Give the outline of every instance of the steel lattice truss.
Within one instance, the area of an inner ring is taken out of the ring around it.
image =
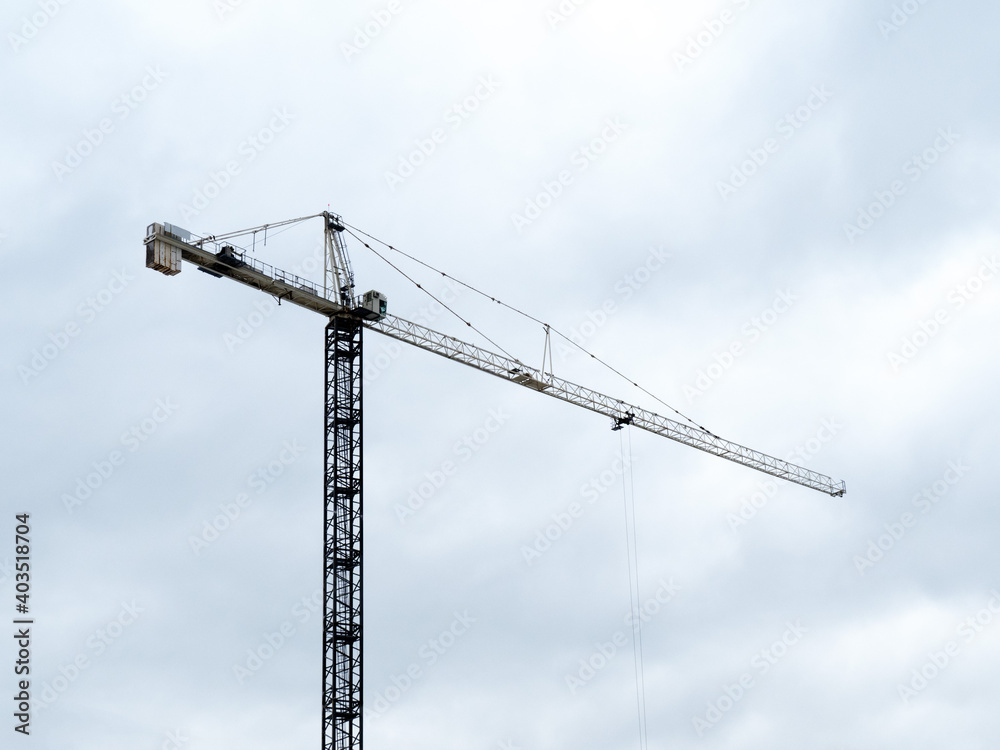
[[[323,750],[356,750],[361,747],[362,723],[362,339],[363,326],[357,319],[345,316],[332,317],[326,329],[325,542],[324,579]]]
[[[844,495],[845,485],[827,476],[721,438],[695,427],[685,425],[652,412],[531,368],[520,362],[394,316],[388,316],[380,321],[366,321],[365,326],[389,336],[510,381],[607,416],[621,423],[627,423],[703,451],[780,478],[836,496]]]

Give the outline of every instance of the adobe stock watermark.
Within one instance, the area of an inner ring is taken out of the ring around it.
[[[747,158],[737,164],[732,164],[729,180],[716,182],[716,187],[724,201],[745,185],[781,148],[781,141],[774,137],[768,137],[760,145],[747,150]],[[806,123],[811,120],[813,114],[819,112],[833,95],[825,85],[811,88],[809,95],[802,103],[779,119],[775,126],[778,135],[785,141],[791,140]]]
[[[770,478],[756,481],[757,489],[749,495],[741,499],[739,511],[727,514],[727,522],[731,530],[738,534],[741,528],[749,524],[779,491],[780,487],[776,481]],[[787,453],[785,460],[791,463],[806,465],[822,451],[824,447],[840,434],[844,427],[843,423],[833,418],[823,419],[819,429],[815,434]]]
[[[546,20],[551,30],[556,30],[561,25],[565,23],[576,13],[578,9],[586,4],[590,0],[561,0],[557,5],[549,9],[546,13]]]
[[[232,331],[226,331],[223,335],[223,344],[230,354],[234,353],[236,349],[246,343],[276,311],[278,307],[277,303],[268,297],[253,302],[253,311],[237,319],[237,323]]]
[[[956,633],[961,640],[949,640],[938,650],[932,650],[927,653],[927,658],[921,665],[910,670],[910,678],[904,682],[897,683],[897,694],[904,705],[908,706],[910,702],[929,687],[954,661],[962,652],[963,645],[968,645],[975,639],[1000,616],[1000,592],[993,588],[985,606],[961,621],[956,628]]]
[[[92,500],[101,489],[105,487],[126,462],[129,454],[138,451],[180,407],[169,397],[156,400],[154,408],[149,415],[121,434],[120,443],[127,451],[114,449],[105,456],[91,463],[91,471],[77,478],[73,492],[62,492],[61,500],[68,513],[72,514],[86,503]]]
[[[844,428],[844,424],[834,418],[822,419],[821,425],[815,435],[810,437],[787,453],[785,460],[791,463],[807,464],[823,450],[824,446],[833,440]]]
[[[268,123],[241,141],[236,150],[240,158],[228,160],[220,169],[211,170],[203,184],[192,191],[191,200],[187,203],[179,203],[177,209],[184,221],[197,217],[231,184],[234,178],[240,175],[245,167],[253,162],[272,144],[280,133],[284,132],[296,117],[285,108],[273,108]]]
[[[32,350],[27,365],[19,365],[17,371],[23,383],[27,384],[39,376],[87,327],[97,319],[98,315],[110,306],[135,278],[124,268],[119,271],[112,271],[106,285],[88,297],[75,308],[75,318],[66,323],[54,332],[48,334],[48,342]]]
[[[911,17],[917,14],[922,6],[926,4],[929,0],[903,0],[903,2],[892,5],[893,12],[886,19],[880,19],[877,23],[877,27],[884,39],[888,39],[894,34],[899,32],[903,26],[907,24]]]
[[[103,655],[121,639],[127,629],[137,622],[145,610],[134,598],[127,602],[122,601],[118,613],[105,624],[88,636],[85,642],[86,650],[80,652],[68,662],[60,665],[57,676],[43,682],[32,701],[32,710],[36,715],[54,703]]]
[[[367,344],[366,358],[363,367],[363,382],[367,385],[377,380],[401,356],[403,349],[395,339],[380,337],[378,343],[378,351],[373,352],[371,344]],[[435,295],[435,299],[410,313],[405,318],[420,325],[429,327],[447,311],[445,305],[450,305],[461,295],[463,288],[452,279],[446,279],[443,286]]]
[[[620,309],[620,305],[628,301],[651,280],[662,269],[673,256],[661,246],[650,247],[643,261],[617,281],[613,287],[614,294],[609,296],[597,307],[587,311],[583,319],[571,328],[567,335],[571,341],[579,347],[584,347],[589,340],[595,336]],[[556,353],[564,360],[579,352],[578,348],[571,346],[563,339],[557,337],[555,345]]]
[[[703,28],[685,38],[687,43],[683,50],[674,52],[673,59],[678,71],[682,71],[697,59],[721,37],[728,27],[735,23],[740,12],[750,7],[752,0],[732,0],[732,5],[736,8],[726,8],[713,17],[703,23]]]
[[[94,127],[85,128],[81,139],[67,149],[64,157],[58,161],[53,161],[51,165],[54,175],[59,183],[75,171],[104,144],[109,136],[116,132],[117,124],[127,119],[169,76],[158,66],[146,66],[145,74],[139,82],[129,90],[122,93],[112,101],[110,106],[111,116],[102,117]]]
[[[991,258],[981,257],[979,267],[963,281],[953,287],[946,295],[945,299],[948,304],[939,306],[926,319],[921,319],[910,333],[902,338],[899,350],[887,352],[888,361],[894,373],[910,363],[952,322],[954,313],[960,311],[994,279],[1000,270],[1000,259],[995,253]]]
[[[897,520],[883,525],[884,533],[867,540],[868,545],[864,553],[855,555],[852,560],[858,573],[863,576],[886,556],[918,523],[921,517],[929,513],[937,504],[950,495],[953,490],[972,469],[961,459],[956,459],[948,462],[947,468],[939,478],[923,488],[910,499],[917,512],[904,511]]]
[[[237,319],[236,324],[232,330],[227,330],[223,335],[223,344],[229,353],[233,353],[253,336],[276,311],[279,305],[271,299],[266,298],[253,302],[251,311]],[[320,242],[314,247],[313,252],[291,267],[290,273],[298,277],[308,278],[310,274],[315,274],[323,270],[324,252],[324,244]]]
[[[371,12],[371,20],[355,28],[350,42],[344,42],[340,43],[340,49],[346,61],[350,63],[352,59],[368,48],[372,41],[377,37],[393,22],[394,18],[402,12],[403,6],[399,0],[390,0],[384,8],[377,9]]]
[[[399,522],[403,524],[412,516],[424,508],[429,501],[454,477],[460,473],[461,467],[470,462],[513,417],[501,406],[489,410],[487,416],[478,427],[454,443],[451,452],[454,458],[445,459],[435,469],[424,473],[423,478],[411,489],[404,503],[395,503],[393,508]]]
[[[550,521],[536,531],[531,542],[523,544],[519,548],[523,561],[530,566],[534,564],[574,527],[585,514],[588,508],[595,505],[612,487],[620,487],[623,474],[633,465],[627,459],[615,458],[608,467],[593,476],[579,487],[579,494],[587,503],[576,500],[570,501],[563,510],[550,514]]]
[[[241,685],[261,671],[294,637],[302,626],[314,617],[322,617],[322,590],[316,589],[311,596],[302,597],[292,608],[288,617],[268,632],[261,634],[261,638],[257,645],[246,649],[246,658],[232,667],[236,681]]]
[[[243,6],[245,0],[214,0],[213,5],[217,18],[221,21],[225,20],[226,16],[234,12],[239,8]]]
[[[162,742],[159,746],[159,750],[181,750],[191,743],[191,737],[185,734],[185,730],[179,728],[175,728],[171,730],[164,730],[163,733],[164,738]]]
[[[699,397],[705,395],[735,364],[738,359],[746,354],[779,319],[793,307],[798,298],[790,289],[776,290],[774,298],[771,303],[741,326],[740,331],[742,338],[734,339],[723,351],[714,353],[712,363],[697,371],[694,381],[690,384],[683,384],[683,394],[689,404]]]
[[[285,442],[271,461],[255,470],[246,480],[247,487],[253,490],[253,496],[248,492],[239,492],[232,502],[218,504],[219,513],[202,521],[200,533],[189,535],[188,542],[194,554],[198,555],[235,524],[254,503],[254,496],[261,497],[305,452],[305,448],[295,440]]]
[[[513,212],[510,217],[513,226],[519,234],[543,215],[575,180],[577,176],[587,171],[591,165],[603,157],[613,143],[617,142],[629,127],[619,116],[607,117],[603,128],[599,134],[572,152],[569,159],[571,168],[562,169],[557,172],[552,179],[542,181],[539,185],[541,189],[538,193],[525,199],[523,212]]]
[[[699,737],[703,737],[706,732],[717,726],[752,689],[758,685],[758,679],[764,676],[788,654],[801,640],[808,631],[798,620],[794,623],[788,622],[782,635],[769,646],[754,654],[749,663],[751,670],[743,673],[731,683],[722,685],[720,694],[713,700],[707,701],[704,715],[691,716],[693,727]]]
[[[434,127],[425,138],[414,139],[414,149],[398,157],[396,169],[384,172],[386,183],[391,192],[395,192],[396,188],[414,175],[419,168],[424,165],[453,134],[462,128],[468,119],[500,89],[501,84],[491,75],[479,76],[476,87],[465,97],[451,106],[443,115],[444,125]]]
[[[776,481],[770,478],[756,481],[757,489],[749,495],[741,499],[740,507],[737,513],[729,513],[726,517],[730,530],[737,534],[742,526],[743,527],[750,523],[756,516],[779,491],[779,487]]]
[[[467,634],[477,620],[465,609],[462,613],[454,612],[452,622],[436,636],[423,643],[417,650],[416,657],[399,675],[390,674],[390,685],[377,692],[374,700],[365,702],[364,719],[369,720],[378,719],[391,709],[414,685],[428,674],[431,668]]]
[[[540,182],[541,191],[534,196],[525,199],[525,206],[523,214],[515,212],[511,216],[512,224],[519,233],[542,215],[575,179],[573,169],[563,169],[558,172],[554,179]],[[617,116],[605,120],[606,125],[600,134],[573,152],[569,161],[578,174],[587,170],[590,165],[606,153],[610,144],[618,140],[628,127]]]
[[[853,223],[844,223],[843,228],[848,242],[852,245],[875,225],[896,204],[898,199],[907,193],[908,187],[901,178],[892,181],[886,189],[874,191],[873,196],[875,200],[864,207],[858,209],[857,220]],[[908,177],[911,184],[917,182],[961,139],[961,135],[956,133],[950,128],[938,130],[934,142],[919,154],[914,154],[902,167],[903,174]]]
[[[437,299],[433,300],[411,311],[408,317],[411,321],[423,326],[430,326],[442,316],[447,311],[443,304],[450,304],[458,299],[464,288],[457,282],[451,279],[446,279],[436,295]]]
[[[594,644],[594,649],[587,658],[578,660],[579,667],[575,674],[566,674],[564,678],[571,695],[575,695],[577,691],[588,684],[609,665],[622,648],[630,644],[630,636],[623,630],[617,630],[609,637]],[[663,579],[658,582],[659,586],[654,594],[640,604],[638,614],[630,611],[623,620],[633,636],[640,624],[649,622],[669,604],[670,604],[681,590],[672,577],[668,581]]]
[[[24,16],[18,29],[20,33],[8,32],[8,42],[14,53],[19,53],[20,49],[38,37],[40,33],[61,11],[64,6],[68,5],[71,0],[37,0],[38,10],[33,12],[28,16]]]

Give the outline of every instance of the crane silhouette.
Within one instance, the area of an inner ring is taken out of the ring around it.
[[[146,266],[170,276],[180,272],[184,260],[216,278],[225,277],[325,316],[325,482],[322,750],[359,750],[362,746],[362,457],[362,356],[363,332],[366,328],[536,391],[604,415],[612,420],[612,429],[634,426],[761,472],[835,496],[843,496],[847,486],[827,476],[724,439],[697,425],[688,425],[557,377],[550,371],[534,369],[508,355],[494,352],[387,313],[387,297],[374,289],[358,296],[343,235],[346,226],[338,215],[328,212],[201,238],[171,224],[155,223],[148,226],[145,240]],[[316,218],[324,219],[324,279],[321,285],[262,262],[234,246],[235,238],[249,236]]]

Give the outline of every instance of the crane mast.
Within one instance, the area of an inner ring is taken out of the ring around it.
[[[362,323],[350,314],[330,317],[326,330],[325,481],[325,512],[323,596],[324,600],[323,667],[323,749],[358,750],[362,747],[362,639],[362,522],[363,512],[362,489]]]
[[[388,314],[386,297],[374,289],[356,298],[353,275],[342,234],[345,228],[338,215],[325,213],[224,235],[196,238],[184,229],[165,223],[150,224],[145,239],[146,265],[167,275],[179,274],[183,260],[216,278],[225,277],[326,316],[324,535],[323,593],[324,597],[322,750],[359,750],[362,746],[362,654],[363,632],[362,583],[363,456],[362,359],[364,328],[369,329],[547,395],[610,417],[616,430],[628,424],[759,471],[837,497],[846,492],[845,483],[703,431],[527,366],[516,360]],[[320,216],[325,220],[324,281],[321,285],[274,267],[235,249],[227,239]]]

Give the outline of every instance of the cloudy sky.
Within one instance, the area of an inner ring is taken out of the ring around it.
[[[350,223],[545,321],[719,435],[847,481],[847,496],[833,499],[638,430],[611,432],[607,419],[369,332],[365,339],[365,737],[368,748],[517,750],[987,748],[1000,740],[1000,577],[997,547],[997,326],[1000,321],[996,4],[984,0],[623,2],[401,0],[343,3],[184,0],[155,7],[120,1],[10,0],[0,13],[2,352],[1,608],[13,633],[15,513],[31,514],[31,736],[18,736],[8,702],[3,746],[113,750],[315,748],[320,745],[323,379],[323,318],[188,267],[171,279],[143,267],[145,226],[159,220],[205,235],[331,210]],[[404,269],[523,362],[542,365],[542,328],[408,263]],[[382,290],[394,314],[479,343],[485,342],[362,246],[349,243],[359,290]],[[315,220],[255,244],[259,259],[316,279],[323,225]],[[662,412],[664,408],[579,352],[555,346],[554,374]],[[625,499],[633,497],[641,631],[632,628]],[[15,641],[2,647],[4,695],[14,695]]]

